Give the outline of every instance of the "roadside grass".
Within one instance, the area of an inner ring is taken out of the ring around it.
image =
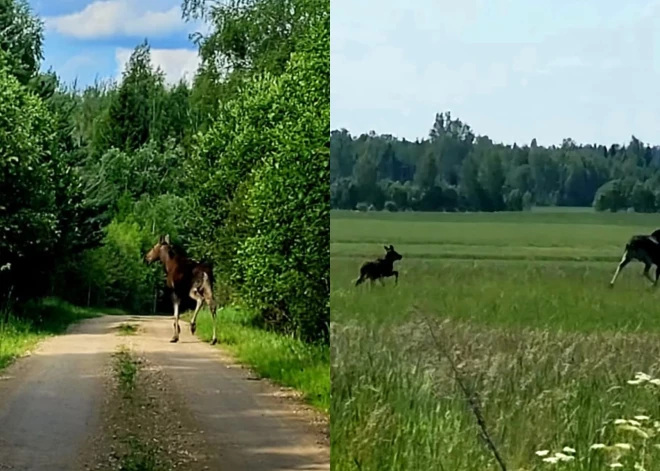
[[[47,298],[36,302],[32,302],[24,307],[25,316],[20,318],[10,313],[8,317],[8,322],[5,322],[5,313],[0,313],[0,369],[4,368],[26,352],[34,348],[37,343],[47,337],[64,332],[68,326],[81,320],[98,316],[99,314],[96,310],[77,307],[56,298]]]
[[[252,325],[250,314],[238,308],[229,307],[218,310],[218,318],[217,331],[219,344],[235,356],[237,360],[253,369],[259,376],[269,379],[282,386],[293,388],[303,394],[304,400],[318,409],[327,413],[330,406],[330,353],[328,345],[318,344],[309,344],[295,338],[257,328]],[[212,325],[210,312],[205,309],[198,315],[196,336],[205,341],[210,341],[212,337]],[[183,316],[186,321],[190,321],[191,315],[190,311]]]
[[[133,427],[118,428],[113,436],[119,438],[124,448],[122,452],[112,457],[117,461],[115,469],[127,471],[155,471],[159,469],[164,469],[160,457],[160,453],[154,445],[158,441],[149,440],[144,436],[146,431],[141,429],[141,426]],[[130,417],[135,417],[136,408],[144,411],[144,397],[136,393],[138,376],[141,366],[141,362],[126,346],[121,345],[113,355],[113,369],[119,392],[121,393],[123,402],[120,407]]]
[[[132,324],[128,323],[122,323],[117,327],[118,335],[124,336],[135,335],[136,335],[138,331],[138,329],[137,325]]]

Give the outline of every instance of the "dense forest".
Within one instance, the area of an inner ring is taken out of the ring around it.
[[[80,305],[123,308],[135,312],[172,311],[164,291],[163,267],[145,265],[143,255],[165,233],[191,258],[213,262],[218,304],[237,303],[254,312],[259,324],[311,340],[327,338],[329,315],[329,1],[325,0],[236,0],[228,2],[182,0],[186,20],[206,20],[211,32],[194,37],[202,62],[192,83],[167,84],[162,71],[152,65],[148,41],[136,46],[121,79],[81,89],[61,82],[55,72],[40,70],[44,37],[42,20],[35,16],[25,0],[8,0],[0,4],[0,232],[0,307],[19,312],[27,300],[53,295]]]
[[[660,210],[660,146],[651,147],[633,136],[627,145],[578,145],[571,139],[565,139],[560,146],[539,147],[534,139],[529,145],[507,145],[496,143],[487,136],[477,136],[469,126],[445,112],[437,114],[427,138],[413,142],[387,135],[364,134],[354,138],[346,129],[331,131],[331,206],[336,209],[443,211],[518,211],[537,206],[591,206],[600,211],[634,210],[640,212],[654,212]]]

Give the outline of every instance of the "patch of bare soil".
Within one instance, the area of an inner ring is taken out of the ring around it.
[[[101,413],[103,423],[98,433],[88,439],[88,455],[82,458],[80,469],[106,471],[147,471],[180,469],[193,471],[213,469],[211,459],[200,451],[206,450],[203,432],[199,430],[167,376],[159,369],[150,364],[145,358],[130,352],[129,356],[117,361],[105,371],[105,382],[109,392],[103,405]],[[135,368],[131,379],[131,368]],[[132,361],[133,366],[125,364]],[[124,363],[122,369],[119,361]]]

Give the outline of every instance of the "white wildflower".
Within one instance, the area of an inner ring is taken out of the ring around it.
[[[632,448],[632,446],[630,444],[626,443],[617,443],[613,445],[615,446],[614,447],[624,450],[631,450]]]
[[[629,425],[623,425],[618,427],[620,430],[624,430],[634,432],[641,437],[645,439],[648,439],[649,437],[648,433],[641,429],[635,426]]]
[[[645,373],[641,372],[637,372],[635,375],[635,379],[640,379],[643,381],[648,381],[652,379],[653,378],[649,375]]]
[[[657,379],[652,379],[649,381],[650,383],[655,385],[660,386],[660,379],[659,379],[655,378]]]
[[[590,449],[593,450],[601,449],[606,448],[606,445],[601,443],[598,443],[591,445]]]
[[[643,383],[645,381],[638,379],[634,379],[636,380],[628,380],[627,383],[631,385],[638,385]]]
[[[641,427],[641,423],[639,421],[630,419],[632,420],[628,420],[628,423],[636,427]]]
[[[640,471],[646,471],[646,469],[639,463],[635,463],[634,468],[635,470]]]
[[[610,468],[623,468],[623,465],[621,463],[615,462],[609,465]]]
[[[615,425],[619,425],[626,424],[628,421],[625,419],[615,419],[614,423]]]
[[[573,448],[566,446],[561,450],[566,453],[570,453],[572,454],[576,453],[576,450]]]
[[[548,455],[549,451],[550,450],[539,450],[535,452],[536,455],[541,457],[544,456]]]
[[[560,452],[558,452],[554,454],[556,458],[561,461],[570,461],[574,459],[574,457],[572,456],[570,456]]]
[[[560,459],[554,456],[550,456],[552,457],[543,458],[542,462],[543,461],[549,463],[554,464],[558,463],[559,460]]]
[[[637,415],[633,418],[639,421],[645,421],[650,420],[650,417],[645,415]]]

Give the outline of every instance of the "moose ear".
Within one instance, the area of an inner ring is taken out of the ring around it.
[[[384,246],[384,249],[387,251],[389,251],[389,248],[386,246]]]
[[[394,248],[392,244],[390,246],[390,250],[392,250],[393,252]]]
[[[168,233],[166,236],[165,234],[164,240],[165,244],[170,245],[170,237]]]

